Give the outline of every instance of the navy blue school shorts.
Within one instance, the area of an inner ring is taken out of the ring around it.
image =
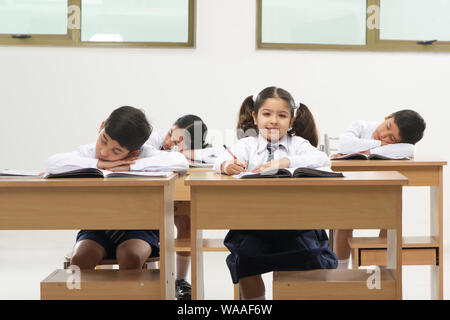
[[[146,241],[151,247],[151,253],[150,257],[159,257],[159,230],[122,230],[126,233],[115,243],[109,238],[105,232],[107,230],[82,230],[78,232],[76,239],[76,243],[82,240],[92,240],[98,243],[105,249],[106,253],[105,259],[116,259],[116,250],[118,246],[122,243],[127,240],[134,239],[140,239]]]

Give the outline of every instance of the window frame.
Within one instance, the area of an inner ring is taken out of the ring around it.
[[[0,45],[27,46],[63,46],[86,47],[170,47],[174,48],[179,47],[195,47],[195,0],[189,0],[188,25],[188,37],[187,42],[91,42],[81,41],[82,15],[82,0],[68,0],[68,9],[72,6],[77,6],[78,12],[73,12],[74,15],[79,14],[79,17],[74,19],[79,19],[79,26],[76,25],[73,29],[68,23],[67,35],[56,35],[44,34],[32,35],[28,38],[13,38],[14,34],[0,34]],[[68,10],[68,22],[72,12]]]
[[[360,45],[313,44],[289,43],[266,43],[262,42],[262,0],[256,0],[257,6],[256,47],[259,49],[286,49],[291,50],[295,49],[304,50],[313,50],[366,51],[405,51],[428,52],[450,52],[450,41],[438,41],[431,44],[418,44],[417,41],[393,40],[381,40],[379,28],[376,26],[373,28],[368,28],[367,21],[372,18],[374,14],[379,14],[380,6],[380,0],[366,0],[366,45]],[[378,7],[378,13],[369,12],[369,8],[374,6]],[[375,23],[379,23],[379,16],[374,19],[378,19]]]
[[[76,35],[75,29],[70,29],[68,24],[67,34],[63,35],[41,34],[34,34],[27,38],[13,38],[18,35],[18,34],[0,34],[0,45],[49,45],[53,46],[66,45],[70,45],[75,41]],[[68,8],[71,6],[81,2],[81,0],[68,0]],[[23,34],[19,34],[21,36],[27,36],[29,35]],[[68,10],[68,18],[70,13]]]

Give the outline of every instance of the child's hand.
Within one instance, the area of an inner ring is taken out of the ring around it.
[[[112,168],[127,166],[128,166],[128,171],[130,170],[129,167],[132,163],[133,165],[138,158],[139,157],[131,157],[120,160],[114,161],[98,160],[97,167],[100,169],[113,171]],[[118,171],[120,170],[115,170]]]
[[[340,153],[336,153],[338,154],[334,154],[329,157],[332,159],[334,159],[338,157],[344,156],[344,154]]]
[[[132,161],[140,159],[140,157],[138,156],[130,156],[121,160],[126,161]]]
[[[191,159],[192,161],[195,157],[194,156],[194,150],[187,149],[187,150],[180,151],[187,159]]]
[[[233,175],[238,174],[242,172],[245,172],[247,167],[247,162],[243,162],[236,159],[235,160],[225,161],[222,165],[222,172],[228,175]]]
[[[130,165],[120,165],[122,166],[118,166],[107,169],[107,170],[115,172],[120,171],[130,171]]]
[[[270,171],[274,170],[275,171],[282,168],[289,168],[290,164],[290,163],[289,159],[285,158],[278,160],[273,160],[269,162],[263,164],[259,166],[252,170],[252,172],[257,173],[259,172]]]

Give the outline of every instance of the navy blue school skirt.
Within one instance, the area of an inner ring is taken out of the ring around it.
[[[231,251],[226,260],[231,275],[233,283],[238,283],[240,278],[257,275],[273,271],[287,271],[321,269],[333,269],[337,268],[337,258],[333,251],[329,249],[328,237],[324,230],[230,230],[224,240],[224,244]]]

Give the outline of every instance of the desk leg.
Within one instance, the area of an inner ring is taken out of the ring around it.
[[[191,186],[191,275],[192,293],[191,291],[192,300],[204,300],[204,288],[203,265],[203,252],[202,248],[203,242],[202,230],[197,230],[197,220],[196,216],[197,210],[196,206],[195,191]]]
[[[329,246],[330,250],[334,251],[334,231],[336,230],[332,229],[329,229]]]
[[[162,297],[161,295],[162,300],[175,300],[174,263],[174,220],[173,191],[173,185],[165,187],[163,208],[161,217],[160,240],[160,278]]]
[[[387,232],[387,268],[391,270],[395,273],[396,283],[396,296],[398,300],[402,300],[402,189],[401,186],[398,192],[397,212],[396,225],[396,229],[389,229]]]
[[[439,185],[430,187],[430,236],[435,237],[439,242],[438,262],[436,266],[431,266],[431,299],[443,299],[443,248],[444,250],[443,243],[443,187],[442,168],[440,168]]]

